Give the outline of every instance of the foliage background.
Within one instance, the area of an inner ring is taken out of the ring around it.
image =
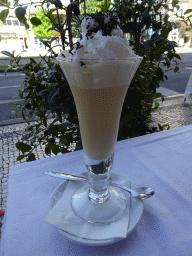
[[[86,0],[86,13],[90,14],[91,13],[96,13],[96,11],[99,11],[99,8],[95,6],[99,5],[98,4],[98,0]],[[81,16],[84,12],[84,2],[82,2],[80,6],[82,6],[79,8],[81,8],[80,12]]]
[[[49,38],[53,35],[53,31],[51,30],[47,30],[52,27],[51,23],[48,17],[45,17],[44,13],[42,8],[37,8],[36,11],[36,15],[32,15],[32,17],[34,17],[38,18],[41,22],[41,24],[37,26],[33,25],[32,24],[32,29],[34,33],[37,37],[39,37],[43,39]]]
[[[167,79],[166,75],[166,71],[173,67],[174,71],[178,73],[178,64],[177,60],[181,57],[175,53],[175,42],[168,41],[168,34],[172,30],[166,15],[157,19],[161,6],[168,8],[165,0],[160,1],[150,0],[143,0],[140,4],[135,0],[130,0],[122,3],[120,0],[115,0],[113,4],[109,1],[98,1],[97,8],[103,12],[109,10],[115,11],[120,19],[120,25],[124,33],[129,33],[131,37],[130,43],[137,54],[143,57],[143,61],[136,73],[127,93],[124,103],[121,116],[118,136],[117,140],[121,140],[162,130],[167,127],[169,130],[169,125],[162,127],[159,123],[158,127],[149,127],[148,122],[151,116],[152,111],[158,108],[158,102],[153,106],[153,99],[161,96],[155,89],[159,87],[159,83]],[[40,56],[42,60],[38,63],[32,58],[29,59],[29,63],[22,68],[19,64],[21,56],[13,53],[3,51],[1,52],[10,57],[10,68],[14,66],[19,71],[24,72],[25,78],[21,90],[19,90],[19,97],[23,100],[23,104],[15,103],[15,114],[21,113],[23,118],[28,125],[25,130],[21,141],[17,142],[16,146],[22,153],[16,160],[20,160],[24,158],[28,161],[32,161],[36,159],[34,150],[40,144],[45,145],[45,153],[49,155],[51,154],[66,153],[75,150],[82,149],[82,145],[77,115],[74,100],[67,81],[56,60],[57,55],[52,47],[55,37],[52,37],[47,40],[42,40],[48,51],[47,56]],[[47,16],[51,22],[53,29],[60,32],[63,48],[67,45],[72,46],[72,28],[71,23],[76,23],[79,28],[79,17],[80,13],[78,3],[74,2],[67,6],[63,6],[60,0],[53,0],[51,1],[55,6],[56,15],[54,21],[52,18],[53,9],[49,9],[50,1],[45,1],[47,4],[46,8]],[[18,19],[28,26],[25,8],[20,5],[16,7],[15,12]],[[151,38],[145,41],[141,40],[143,33],[151,27],[155,32]],[[61,23],[59,16],[59,10],[65,10],[67,15],[65,20]],[[41,20],[37,17],[29,19],[34,26],[40,26]],[[172,2],[173,7],[177,4],[176,0]]]

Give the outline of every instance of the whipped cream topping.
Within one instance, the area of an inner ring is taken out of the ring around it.
[[[97,33],[98,31],[102,31],[102,35],[105,36],[111,36],[111,32],[115,29],[119,28],[120,21],[118,17],[110,12],[100,13],[102,12],[98,12],[95,14],[86,14],[82,20],[81,25],[82,31],[85,35],[86,36],[91,36],[94,34],[92,33]]]
[[[80,40],[74,45],[72,49],[68,51],[64,51],[60,56],[64,56],[68,59],[72,60],[77,58],[84,59],[93,59],[112,58],[116,59],[120,58],[124,58],[135,57],[137,56],[132,49],[127,39],[123,37],[123,31],[119,28],[120,21],[117,16],[110,12],[101,13],[100,11],[95,14],[86,14],[81,22],[81,27],[82,33],[80,36]]]

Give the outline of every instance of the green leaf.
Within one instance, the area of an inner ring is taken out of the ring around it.
[[[17,58],[16,62],[18,65],[21,58],[21,56],[20,56],[18,57]]]
[[[26,63],[23,67],[23,71],[24,70],[31,66],[31,62],[28,62],[30,63]]]
[[[161,97],[161,93],[157,93],[154,95],[154,99],[156,99],[160,97]]]
[[[54,26],[49,28],[48,27],[47,32],[53,30],[55,30],[56,27]]]
[[[19,21],[22,22],[26,13],[26,9],[23,7],[17,7],[15,10],[15,14]]]
[[[15,159],[18,161],[22,160],[25,156],[26,158],[26,155],[20,155]]]
[[[35,64],[38,63],[32,58],[30,58],[30,61]]]
[[[165,26],[163,26],[161,33],[162,37],[164,40],[167,39],[169,33],[167,27]]]
[[[165,46],[164,42],[160,43],[155,47],[155,52],[157,53],[161,53],[165,51]]]
[[[7,5],[7,1],[9,0],[0,0],[0,6],[4,6]]]
[[[45,152],[47,155],[51,154],[51,150],[49,148],[45,147]]]
[[[46,128],[47,126],[47,118],[45,118],[47,117],[43,118],[43,124]]]
[[[62,8],[63,5],[62,4],[60,0],[53,0],[53,4],[57,7]]]
[[[48,143],[46,147],[51,150],[55,147],[55,144],[53,143]]]
[[[60,152],[59,147],[60,146],[56,145],[55,146],[52,150],[52,152],[56,155]]]
[[[161,8],[162,4],[160,3],[154,6],[154,8],[155,12],[159,12],[157,11]]]
[[[26,118],[24,114],[24,111],[22,109],[22,114],[23,120],[26,120]]]
[[[50,125],[48,128],[48,129],[53,135],[57,136],[57,130],[55,126],[54,125]]]
[[[174,57],[181,60],[181,58],[178,54],[174,53],[174,55],[173,53]]]
[[[8,69],[7,67],[4,71],[4,75],[6,76]]]
[[[50,48],[50,43],[47,41],[40,39],[40,40],[43,44],[49,48]]]
[[[30,20],[30,21],[34,26],[38,26],[42,24],[41,20],[36,17],[32,17]]]
[[[151,36],[151,37],[149,41],[147,42],[147,46],[151,46],[159,41],[161,41],[161,36],[159,34],[155,33]]]
[[[170,50],[168,50],[167,57],[171,60],[172,60],[174,56],[172,51]]]
[[[19,1],[20,0],[14,0],[14,6],[13,7],[17,6]]]
[[[38,66],[34,66],[34,72],[36,73],[41,70],[42,70],[42,68]]]
[[[161,124],[158,124],[159,130],[162,131],[163,131],[163,130],[166,126],[168,131],[170,128],[169,124],[164,124],[162,127]]]
[[[29,162],[36,160],[35,154],[33,153],[29,153],[28,157],[27,157],[26,161]]]
[[[80,12],[79,7],[77,3],[78,2],[73,2],[75,3],[71,2],[68,6],[69,7],[67,7],[69,12],[74,12],[75,16],[81,15],[80,14]]]
[[[69,153],[69,151],[65,148],[61,148],[61,152],[62,154]]]
[[[22,137],[22,141],[28,141],[29,139],[30,138],[34,136],[32,132],[31,133],[23,134]]]
[[[166,9],[168,10],[169,8],[167,4],[163,4],[160,6],[162,6]]]
[[[14,58],[14,56],[11,52],[5,51],[1,51],[1,53],[12,58]]]
[[[50,151],[51,149],[52,151],[56,156],[59,152],[59,146],[57,145],[52,143],[48,143],[47,146],[47,147]]]
[[[24,24],[26,29],[29,29],[30,27],[27,21],[26,17],[24,17],[22,23],[23,21],[23,25]]]
[[[158,124],[159,130],[162,131],[163,131],[163,126],[162,128],[161,124]]]
[[[155,102],[155,108],[156,110],[159,106],[159,103],[157,102]]]
[[[16,144],[16,148],[21,151],[22,151],[23,155],[25,152],[29,152],[32,148],[31,146],[26,144],[22,142],[17,142]]]
[[[4,24],[9,13],[9,10],[7,9],[5,9],[1,11],[0,14],[0,19]]]
[[[25,132],[32,132],[34,127],[37,125],[30,125],[25,128]]]
[[[163,77],[163,72],[161,68],[159,67],[158,66],[156,73],[157,77],[160,79],[164,78]]]
[[[68,139],[66,137],[62,136],[63,137],[60,137],[59,145],[66,145],[68,143]]]
[[[18,106],[19,107],[24,106],[22,104],[18,103],[10,103],[10,105]]]
[[[192,12],[192,9],[188,9],[184,12],[184,16],[185,15],[189,13]]]
[[[172,3],[172,7],[174,8],[179,2],[179,0],[173,0]]]
[[[175,67],[174,72],[178,72],[179,71],[179,67]]]

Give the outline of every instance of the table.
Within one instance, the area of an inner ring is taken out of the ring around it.
[[[161,256],[163,255],[176,256],[192,255],[192,188],[191,184],[192,178],[192,125],[170,130],[117,142],[112,172],[117,172],[127,177],[137,186],[147,186],[152,187],[155,191],[155,195],[144,202],[144,210],[140,222],[134,231],[126,238],[117,243],[99,247],[84,246],[70,241],[63,236],[51,225],[43,220],[49,211],[49,202],[51,195],[56,187],[64,181],[44,175],[45,171],[56,171],[68,173],[79,173],[85,170],[83,150],[53,157],[13,166],[10,169],[8,179],[8,193],[4,224],[2,228],[1,251],[0,256],[25,256],[88,255],[111,256],[115,255],[148,256]]]

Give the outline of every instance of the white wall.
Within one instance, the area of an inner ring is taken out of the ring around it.
[[[25,49],[24,38],[24,37],[27,38],[27,41],[28,49],[25,50],[38,51],[42,51],[43,48],[41,43],[40,43],[37,39],[35,44],[35,37],[31,29],[28,31],[26,31],[24,26],[20,26],[20,22],[18,26],[14,26],[12,22],[12,25],[8,26],[8,24],[4,24],[6,25],[0,27],[0,33],[12,33],[16,34],[17,38],[13,39],[8,39],[3,38],[0,42],[0,51],[3,50],[12,51],[14,50],[19,51],[23,49],[23,46]],[[13,21],[14,20],[18,20],[15,18],[15,13],[14,9],[10,9],[9,14],[7,20]],[[27,6],[29,6],[27,9],[27,14],[28,14],[30,10],[31,15],[36,13],[36,9],[33,4],[29,9],[30,5]],[[31,0],[19,0],[19,4],[30,4]],[[70,0],[61,0],[61,1],[65,7],[66,6],[70,3]],[[0,5],[0,12],[4,9],[6,9],[6,7],[1,7]],[[63,11],[59,11],[59,13],[64,14],[66,14],[65,13],[64,9]],[[14,1],[10,0],[12,6],[14,5]],[[55,8],[55,6],[50,4],[50,8]],[[35,2],[39,3],[42,0],[36,0]]]

